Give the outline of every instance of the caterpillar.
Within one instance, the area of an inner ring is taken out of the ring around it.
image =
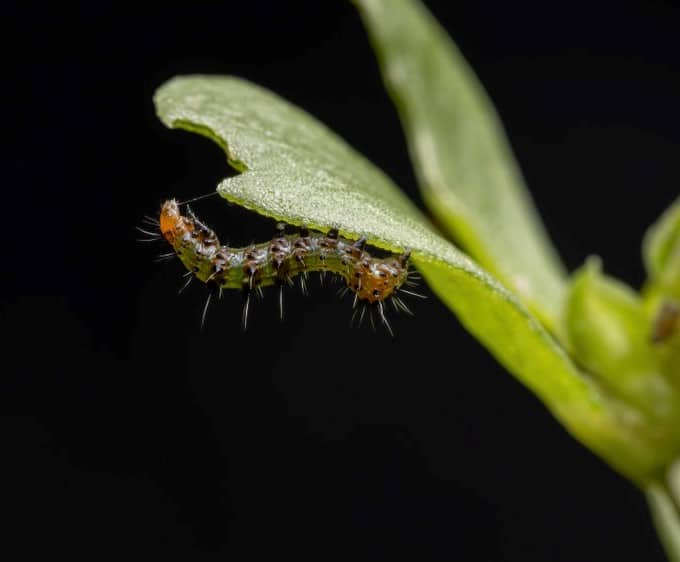
[[[297,234],[286,234],[284,223],[277,224],[277,233],[270,241],[238,248],[221,245],[215,232],[198,219],[188,206],[185,216],[180,210],[180,204],[173,198],[162,203],[158,220],[148,219],[158,229],[158,233],[140,229],[145,235],[166,239],[173,251],[160,257],[177,256],[187,269],[188,285],[194,278],[206,284],[211,291],[204,309],[203,320],[212,294],[217,290],[230,289],[241,289],[246,297],[243,316],[243,328],[247,326],[248,309],[251,295],[255,291],[262,295],[262,287],[279,286],[279,304],[281,319],[283,315],[283,285],[293,285],[292,279],[299,276],[302,290],[306,293],[306,280],[309,272],[319,271],[322,276],[327,272],[340,276],[346,284],[343,295],[349,290],[354,293],[352,322],[358,313],[360,324],[367,309],[372,323],[375,308],[381,322],[392,336],[392,330],[386,316],[384,303],[390,301],[396,311],[413,314],[397,293],[404,293],[423,298],[420,294],[403,288],[414,285],[415,271],[409,271],[410,251],[381,258],[373,257],[366,249],[366,237],[353,241],[340,236],[337,228],[332,228],[325,234],[311,231],[303,226]]]

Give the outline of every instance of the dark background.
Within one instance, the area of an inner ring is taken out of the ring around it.
[[[394,318],[396,342],[382,332],[348,328],[349,306],[328,289],[315,289],[308,299],[291,293],[285,323],[277,322],[275,298],[257,304],[248,333],[240,332],[241,296],[229,295],[210,311],[205,331],[198,327],[205,294],[197,284],[178,297],[181,266],[151,261],[163,248],[135,243],[134,226],[169,196],[188,198],[210,191],[226,173],[223,154],[205,139],[162,128],[150,101],[155,88],[175,74],[201,72],[236,74],[268,87],[315,115],[386,171],[418,202],[418,194],[397,117],[382,87],[375,61],[354,9],[346,2],[283,2],[274,0],[161,6],[84,3],[78,8],[27,6],[2,8],[4,123],[2,291],[0,317],[5,328],[0,395],[0,508],[7,516],[1,548],[90,557],[144,555],[155,558],[177,555],[188,560],[260,560],[290,556],[302,560],[385,560],[400,555],[415,560],[663,560],[641,494],[566,434],[537,400],[495,362],[436,299],[413,303],[417,318]],[[429,5],[460,45],[497,105],[538,206],[570,270],[592,253],[601,254],[607,271],[638,287],[643,278],[639,247],[642,234],[679,191],[680,10],[670,2],[533,3],[429,1]],[[272,223],[210,198],[194,209],[234,244],[270,237]]]

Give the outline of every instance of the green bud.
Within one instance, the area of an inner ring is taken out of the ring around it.
[[[648,275],[648,284],[668,296],[680,300],[680,197],[662,215],[656,223],[649,228],[643,241],[643,257]]]
[[[676,394],[673,388],[663,375],[651,339],[652,328],[639,295],[625,284],[602,274],[599,258],[591,258],[573,277],[567,297],[564,319],[564,328],[568,346],[575,359],[600,380],[607,389],[654,419],[666,419],[677,414],[678,406]]]

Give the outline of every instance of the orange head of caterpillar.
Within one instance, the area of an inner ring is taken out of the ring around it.
[[[381,260],[371,259],[362,259],[355,267],[354,276],[350,283],[351,288],[357,293],[358,299],[373,303],[382,301],[394,295],[397,290],[408,280],[408,260],[411,252],[407,252],[397,257],[392,257]]]
[[[175,199],[171,199],[164,202],[161,207],[159,222],[161,234],[170,244],[174,246],[177,239],[181,235],[184,228],[184,218],[180,212],[178,203]]]

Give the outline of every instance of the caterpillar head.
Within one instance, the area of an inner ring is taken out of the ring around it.
[[[160,221],[160,229],[161,233],[170,244],[174,246],[177,237],[183,229],[184,221],[185,220],[180,213],[179,206],[175,199],[171,199],[164,202],[161,207],[159,223]]]

